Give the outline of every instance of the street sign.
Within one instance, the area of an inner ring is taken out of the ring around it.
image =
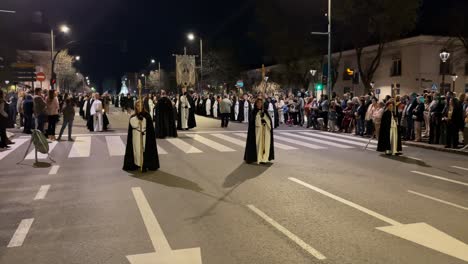
[[[378,95],[380,95],[381,91],[380,89],[375,89],[375,93]]]
[[[431,89],[433,91],[437,91],[438,89],[437,84],[435,83],[433,83]]]
[[[36,80],[40,82],[42,82],[46,80],[46,75],[42,72],[40,72],[36,74]]]

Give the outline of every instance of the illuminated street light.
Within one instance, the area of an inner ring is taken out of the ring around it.
[[[76,61],[80,61],[80,56],[76,56],[75,59]]]
[[[445,50],[442,50],[440,54],[439,53],[440,59],[441,59],[443,63],[448,62],[446,61],[450,58],[450,54],[447,50],[443,49]]]
[[[66,25],[61,25],[60,27],[60,31],[67,34],[68,32],[69,34],[70,28]]]
[[[145,77],[145,75],[143,74],[141,74],[141,77]]]
[[[187,38],[191,41],[193,41],[195,39],[195,35],[193,33],[189,33],[187,36]]]
[[[151,64],[155,64],[156,63],[155,59],[151,59]]]

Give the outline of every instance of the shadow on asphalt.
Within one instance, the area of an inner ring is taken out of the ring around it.
[[[236,187],[246,181],[255,178],[259,176],[267,170],[273,164],[257,165],[251,164],[253,165],[242,163],[237,169],[232,172],[225,178],[225,182],[223,183],[223,187],[225,188]]]
[[[174,188],[179,188],[201,193],[203,190],[198,184],[189,180],[170,174],[160,170],[156,171],[151,171],[143,173],[137,172],[132,173],[131,176],[138,179],[147,181]]]
[[[423,162],[425,161],[421,161],[413,159],[408,158],[404,156],[391,156],[383,154],[380,155],[380,156],[385,158],[401,162],[405,162],[404,163],[417,165],[423,167],[433,167]]]

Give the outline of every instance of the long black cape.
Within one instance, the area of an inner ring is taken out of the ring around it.
[[[249,121],[247,138],[244,159],[247,163],[252,163],[257,162],[257,157],[256,134],[256,126],[255,122],[257,114],[259,111],[258,109],[254,109],[251,113],[249,117]],[[269,157],[268,159],[269,161],[274,160],[274,144],[273,133],[273,129],[272,127],[270,131],[271,137],[271,141]],[[270,116],[266,113],[263,114],[270,120],[270,124],[271,124],[271,120]]]
[[[86,113],[87,127],[90,132],[94,131],[94,122],[93,117],[90,112],[92,104],[94,103],[94,100],[90,99],[88,99],[88,101],[86,109]]]
[[[377,151],[382,152],[384,152],[388,150],[392,150],[390,138],[390,134],[392,115],[392,111],[388,110],[387,110],[383,113],[382,117],[378,142]],[[400,132],[397,128],[398,133],[397,138],[398,138],[397,147],[397,151],[400,152],[402,151],[402,146],[400,134]]]
[[[158,101],[155,107],[155,113],[154,117],[155,123],[155,129],[156,137],[159,138],[173,137],[177,137],[177,133],[174,115],[174,109],[171,100],[166,97],[161,97]]]
[[[143,135],[146,137],[145,148],[143,155],[143,171],[149,170],[153,171],[158,170],[160,166],[155,135],[151,117],[148,113],[144,112],[139,114],[139,118],[146,118],[146,133]],[[127,141],[123,170],[128,171],[133,171],[139,169],[138,165],[134,164],[133,141],[133,129],[129,122]],[[130,118],[135,117],[135,114],[130,117]]]
[[[245,100],[239,100],[239,112],[237,121],[242,122],[246,119],[244,118],[250,118],[244,116],[244,106]],[[247,105],[249,105],[249,117],[250,115],[252,111],[252,108],[250,103]]]
[[[195,108],[196,106],[194,101],[191,95],[187,95],[187,98],[191,108],[189,110],[188,127],[190,129],[195,128],[196,126],[195,112]]]

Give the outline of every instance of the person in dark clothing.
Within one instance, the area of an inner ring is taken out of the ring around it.
[[[245,162],[249,164],[254,162],[260,164],[269,162],[274,159],[274,147],[273,132],[272,121],[269,114],[264,110],[264,104],[262,99],[258,98],[255,103],[255,106],[249,118],[248,132],[247,137],[246,147],[244,157]]]
[[[415,141],[417,142],[421,142],[422,134],[422,124],[424,121],[424,111],[425,107],[424,102],[424,98],[425,97],[421,96],[417,98],[417,105],[416,107],[413,111],[413,115],[412,117],[414,121],[414,125]]]
[[[381,152],[385,152],[386,155],[401,155],[402,147],[400,134],[398,129],[397,120],[394,115],[394,104],[393,100],[390,100],[386,103],[386,107],[382,117],[379,136],[378,141],[377,151]]]
[[[25,118],[23,133],[30,134],[33,132],[30,130],[34,128],[34,121],[33,117],[34,109],[33,99],[32,95],[28,94],[23,102],[24,120]]]
[[[68,141],[73,141],[72,136],[72,130],[74,118],[75,114],[74,105],[71,99],[67,97],[64,104],[62,109],[63,117],[63,122],[62,126],[60,130],[59,136],[56,141],[60,141],[64,131],[67,126],[68,126]]]
[[[441,126],[444,107],[444,105],[440,96],[436,99],[436,101],[433,105],[430,110],[430,125],[429,140],[429,144],[439,144],[440,140],[441,132]]]
[[[191,129],[196,127],[197,126],[196,123],[195,114],[196,106],[195,102],[193,98],[193,91],[190,91],[189,96],[188,94],[187,99],[190,105],[189,111],[188,124],[188,128]]]
[[[170,99],[166,97],[165,91],[161,91],[161,97],[159,98],[155,107],[155,113],[154,117],[155,127],[155,134],[157,138],[177,137],[177,132],[175,120],[175,116],[174,111],[176,111]]]
[[[406,129],[406,134],[405,139],[409,141],[414,139],[414,128],[413,111],[416,107],[418,103],[416,97],[418,96],[414,93],[413,93],[410,98],[407,106],[406,109],[405,115],[407,124]]]
[[[458,148],[459,142],[459,132],[464,126],[463,113],[463,109],[459,103],[457,98],[454,97],[450,99],[449,104],[446,115],[444,119],[447,125],[446,144],[445,148]]]
[[[7,106],[6,102],[4,98],[4,94],[2,90],[0,88],[0,148],[9,148],[8,144],[9,140],[6,133],[6,129],[8,125],[9,121],[9,117],[7,111],[5,111],[5,110]]]

